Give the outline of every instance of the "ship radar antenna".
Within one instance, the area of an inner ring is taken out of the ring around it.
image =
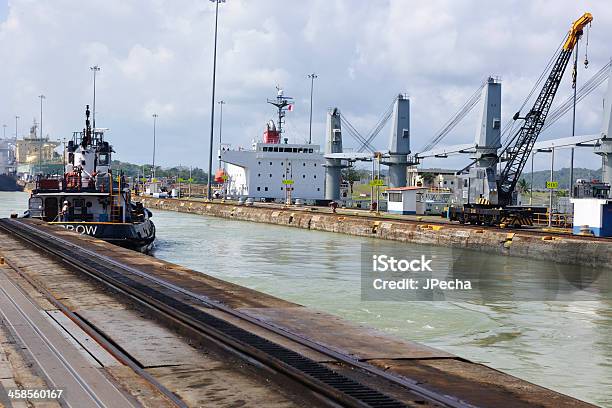
[[[291,110],[291,106],[293,105],[293,97],[284,96],[284,90],[279,86],[281,85],[276,85],[277,93],[276,99],[267,99],[267,103],[271,104],[277,108],[278,114],[277,130],[280,136],[283,131],[283,124],[285,123],[284,119],[286,115],[287,109]]]
[[[85,123],[86,125],[84,134],[82,139],[82,143],[83,148],[85,148],[90,144],[91,136],[91,124],[89,119],[90,117],[90,112],[89,105],[86,105],[85,116],[86,114],[86,119]]]

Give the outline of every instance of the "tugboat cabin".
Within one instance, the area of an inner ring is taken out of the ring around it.
[[[132,203],[129,185],[123,175],[114,176],[111,167],[111,157],[113,150],[110,144],[104,140],[104,129],[91,129],[89,122],[89,107],[86,109],[86,126],[83,131],[75,132],[65,148],[65,170],[63,176],[39,176],[29,202],[29,216],[42,219],[51,223],[122,223],[143,222],[148,215],[140,203]]]

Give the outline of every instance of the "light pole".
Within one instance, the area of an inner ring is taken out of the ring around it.
[[[208,172],[207,197],[210,201],[212,198],[212,166],[213,154],[214,132],[214,119],[215,97],[216,71],[217,42],[218,32],[218,20],[219,4],[226,1],[224,0],[209,0],[215,3],[215,22],[214,45],[213,61],[212,84],[211,111],[210,136],[210,141]]]
[[[222,166],[221,161],[222,136],[222,132],[223,116],[223,105],[227,103],[221,99],[218,103],[220,106],[220,113],[219,134],[219,168],[223,167]]]
[[[533,151],[531,157],[531,177],[530,194],[530,198],[529,205],[532,205],[533,197],[534,174],[534,159],[536,152],[537,154],[537,149],[536,151]]]
[[[552,227],[553,204],[553,190],[554,189],[550,188],[549,201],[549,212],[548,227]],[[551,183],[554,182],[554,167],[555,149],[553,146],[550,151],[552,152],[551,158],[550,179]]]
[[[95,133],[96,123],[96,119],[95,121],[96,115],[96,74],[99,70],[100,72],[100,67],[96,65],[93,66],[89,69],[93,71],[93,128]]]
[[[312,142],[312,125],[313,95],[314,80],[318,77],[315,73],[308,74],[308,78],[311,79],[310,101],[310,110],[309,131],[309,144],[313,143]]]
[[[574,55],[574,62],[572,83],[573,91],[573,96],[572,137],[575,136],[576,111],[577,85],[578,61],[578,41],[575,46]],[[573,198],[573,190],[574,168],[574,147],[572,147],[570,153],[570,169],[569,192],[569,196]]]
[[[38,168],[39,172],[42,172],[42,160],[43,138],[43,100],[46,98],[44,94],[42,94],[38,96],[40,99],[40,132],[39,145],[39,149]]]
[[[156,142],[156,120],[158,116],[155,112],[152,116],[153,118],[153,155],[152,162],[153,160],[152,167],[153,165],[152,172],[152,182],[154,178],[155,180],[155,162]]]

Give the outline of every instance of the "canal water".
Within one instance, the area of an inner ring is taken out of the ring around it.
[[[381,250],[396,251],[408,244],[321,232],[163,211],[153,211],[158,236],[153,256],[172,262],[297,303],[338,315],[352,321],[376,327],[392,335],[426,344],[474,361],[483,363],[510,374],[602,406],[612,406],[612,303],[609,296],[594,296],[585,301],[485,301],[481,300],[414,302],[363,301],[361,295],[361,251],[364,244],[374,244]],[[500,273],[499,280],[511,274],[545,275],[561,266],[550,263],[459,250],[461,257],[470,261],[459,263],[459,267],[468,268],[486,263],[488,271]],[[0,193],[0,217],[6,217],[17,209],[25,208],[28,195],[24,193]],[[457,250],[428,247],[439,256],[457,256]]]

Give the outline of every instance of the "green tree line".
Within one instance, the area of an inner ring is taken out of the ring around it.
[[[112,162],[112,168],[114,173],[121,171],[127,176],[132,177],[143,177],[143,171],[144,173],[144,177],[150,177],[152,170],[152,165],[148,164],[140,165],[114,160]],[[167,168],[163,168],[160,166],[155,166],[155,172],[156,178],[163,178],[170,177],[175,178],[179,177],[185,180],[188,180],[190,176],[190,171],[188,167],[182,166],[178,166]],[[207,172],[197,167],[191,168],[191,175],[194,183],[207,183],[208,177]]]

